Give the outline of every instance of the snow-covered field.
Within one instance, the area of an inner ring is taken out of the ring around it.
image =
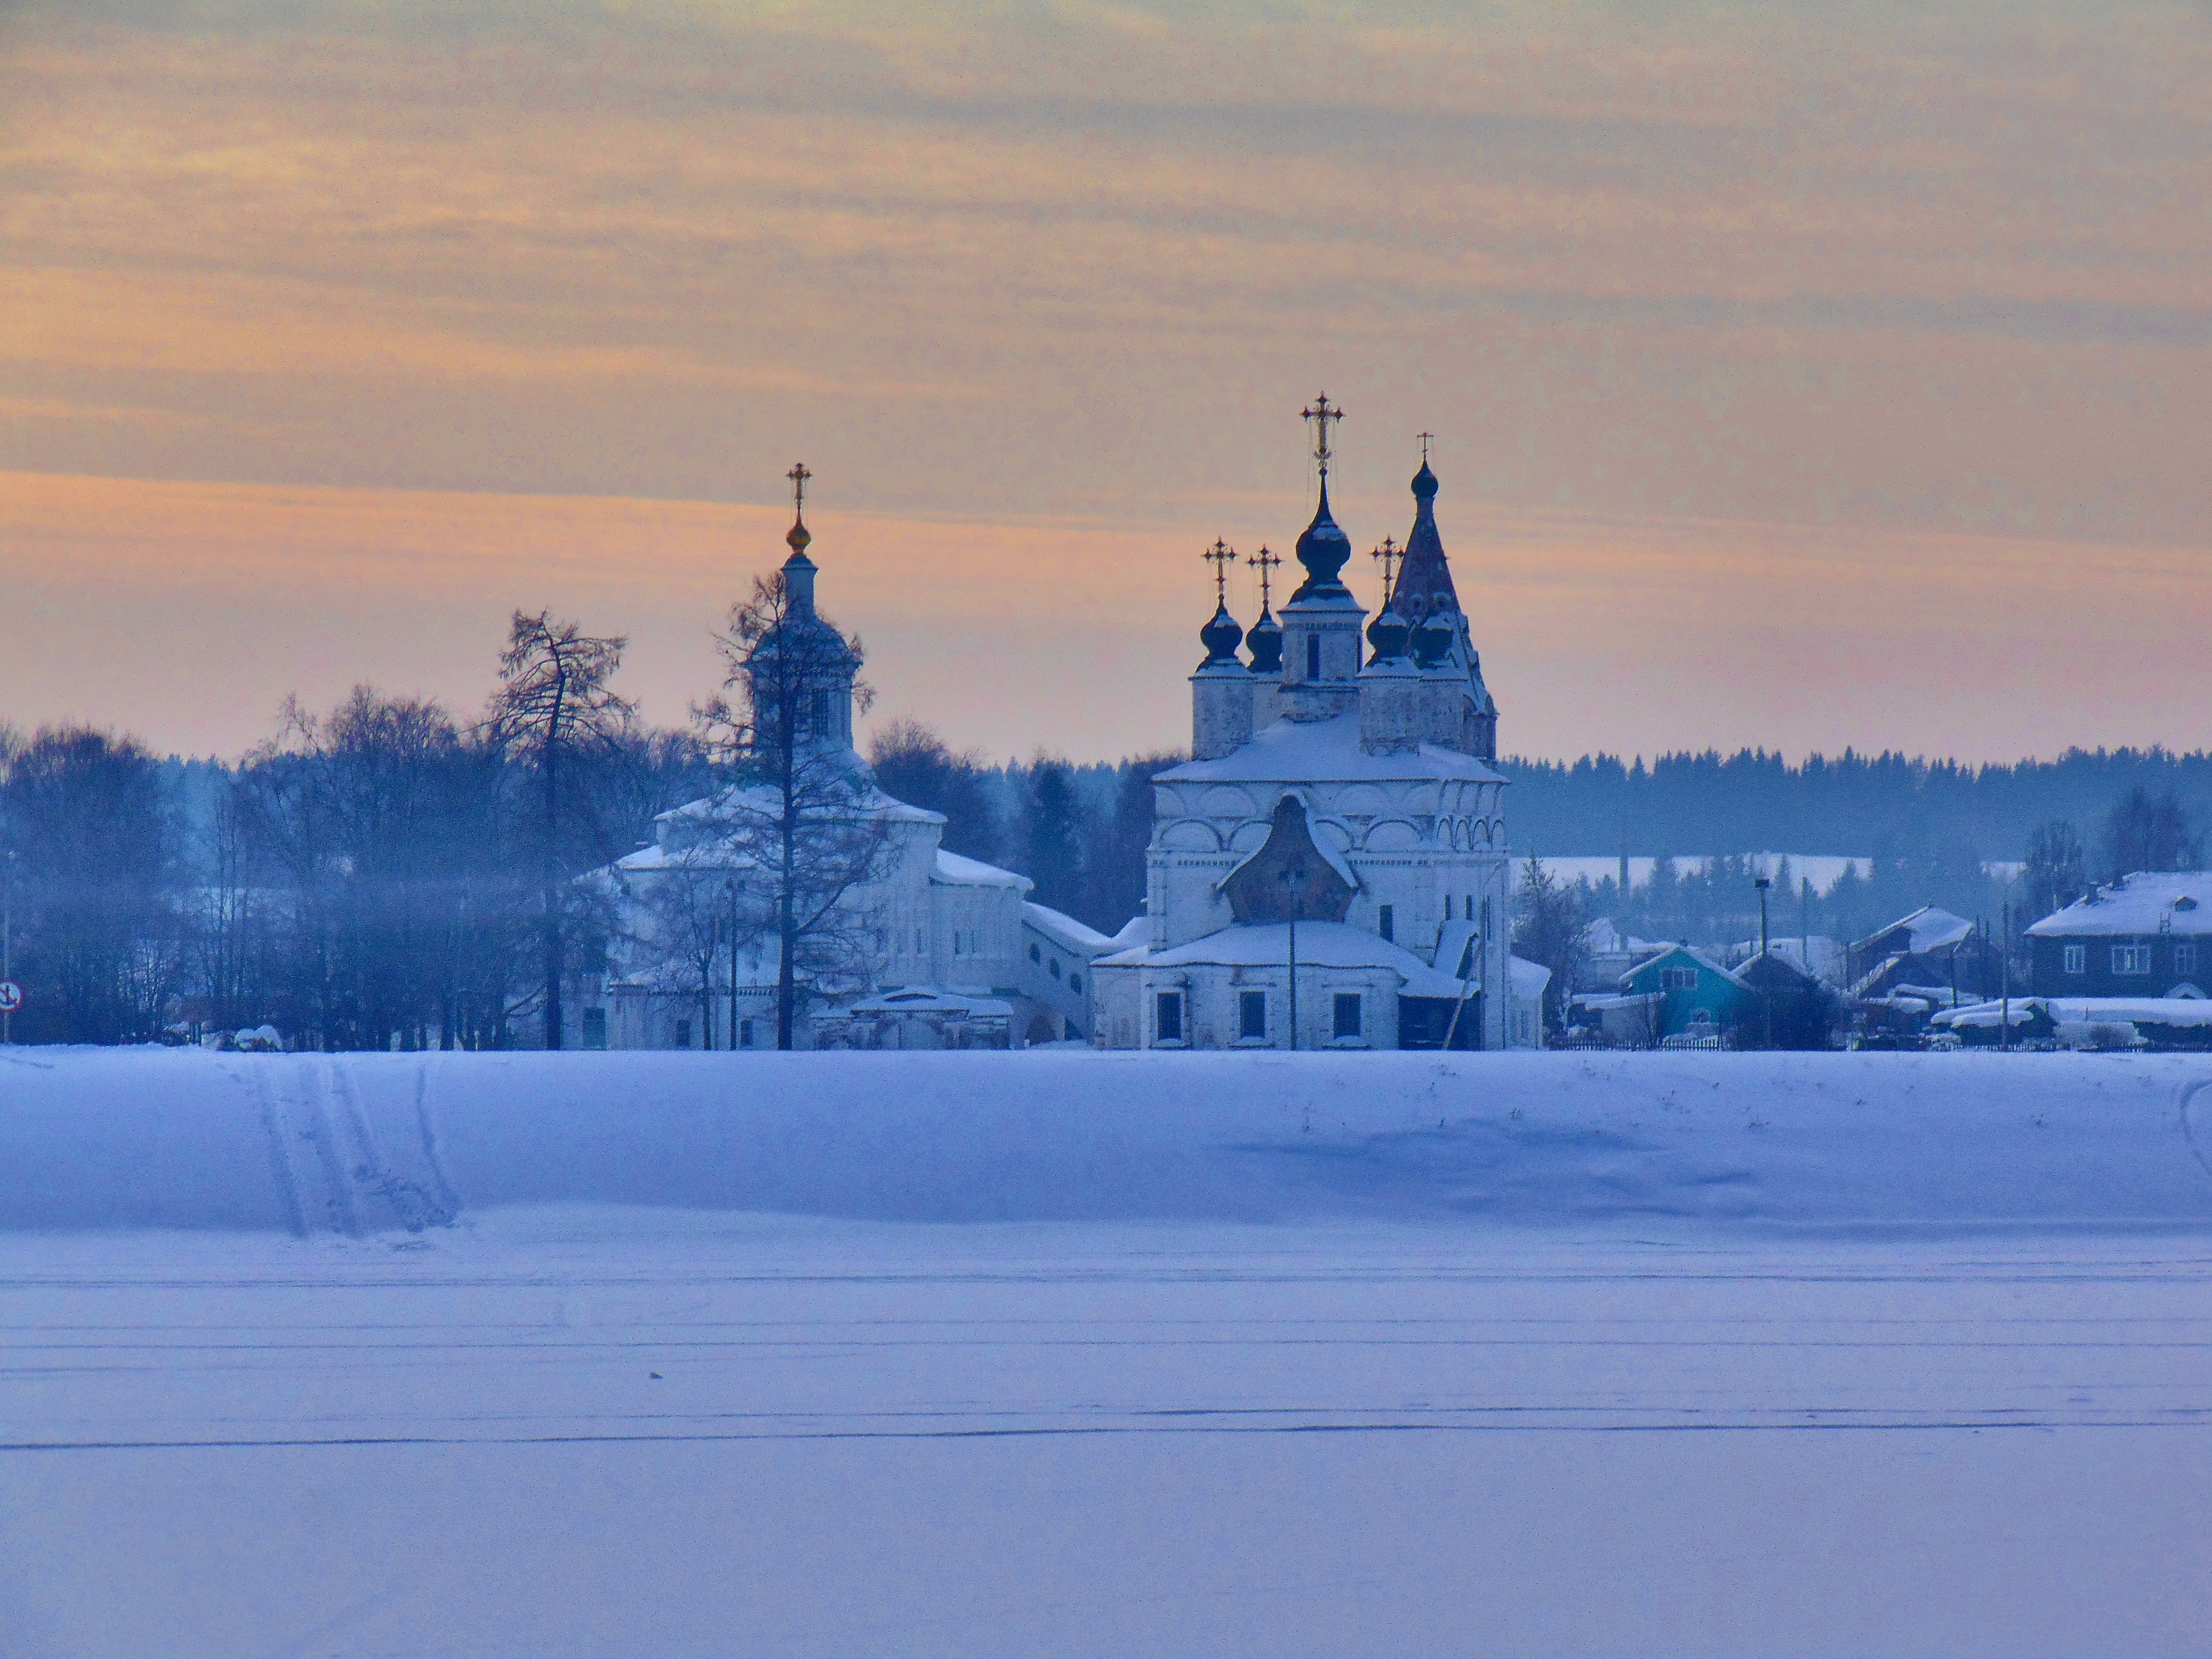
[[[657,1055],[301,1057],[15,1051],[0,1068],[0,1656],[940,1655],[2200,1655],[2212,1645],[2212,1063],[2143,1055],[794,1056]]]

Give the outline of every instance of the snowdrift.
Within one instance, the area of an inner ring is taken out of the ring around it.
[[[357,1235],[435,1227],[490,1206],[587,1204],[962,1222],[1159,1218],[1269,1222],[1343,1216],[1537,1224],[1691,1223],[2204,1225],[2212,1213],[2212,1059],[2168,1055],[1557,1054],[826,1054],[801,1055],[647,1053],[292,1056],[177,1050],[15,1050],[0,1054],[0,1229],[180,1228]]]

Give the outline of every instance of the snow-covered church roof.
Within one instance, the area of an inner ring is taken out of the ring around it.
[[[1318,721],[1276,720],[1231,753],[1216,759],[1188,762],[1156,775],[1156,782],[1215,782],[1386,781],[1444,779],[1486,782],[1505,782],[1503,774],[1474,757],[1428,743],[1407,752],[1372,754],[1361,747],[1359,715],[1355,712]]]
[[[1340,922],[1306,922],[1297,927],[1297,964],[1300,969],[1382,968],[1396,972],[1403,981],[1402,994],[1417,997],[1458,999],[1470,988],[1455,977],[1431,967],[1408,951],[1362,928]],[[1266,967],[1286,964],[1289,952],[1289,923],[1234,925],[1177,946],[1155,951],[1138,948],[1099,959],[1098,967],[1133,966],[1156,969],[1194,966]]]

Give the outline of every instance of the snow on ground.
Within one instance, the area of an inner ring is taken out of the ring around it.
[[[17,1051],[0,1063],[0,1656],[811,1655],[2201,1655],[2212,1562],[2212,1173],[2200,1158],[2212,1063],[2142,1055],[794,1056],[273,1056]]]

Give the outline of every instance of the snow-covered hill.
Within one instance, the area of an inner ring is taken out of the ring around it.
[[[496,1206],[582,1203],[938,1222],[1139,1218],[1278,1221],[1350,1217],[1589,1223],[1607,1216],[1650,1222],[2197,1224],[2212,1221],[2211,1062],[2203,1057],[2050,1054],[1144,1054],[746,1055],[671,1054],[276,1056],[179,1051],[19,1050],[0,1056],[0,1227],[16,1230],[183,1228],[347,1235],[423,1229]]]

